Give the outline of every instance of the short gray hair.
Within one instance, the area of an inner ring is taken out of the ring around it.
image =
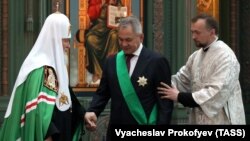
[[[125,27],[125,28],[130,25],[131,25],[134,32],[138,34],[142,34],[142,26],[138,18],[134,16],[127,16],[129,17],[122,18],[119,23],[118,29],[123,28],[121,27]]]

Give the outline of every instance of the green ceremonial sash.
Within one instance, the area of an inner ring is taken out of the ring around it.
[[[126,102],[131,113],[138,123],[138,124],[142,125],[149,124],[156,124],[157,114],[157,107],[155,104],[150,115],[149,120],[148,120],[143,108],[135,91],[130,79],[126,64],[125,60],[125,56],[123,51],[120,51],[117,55],[116,62],[116,66],[118,79],[121,89],[123,96]]]
[[[83,129],[83,122],[80,122],[77,128],[76,129],[76,130],[73,136],[72,141],[80,141],[82,134],[84,134],[85,133]]]

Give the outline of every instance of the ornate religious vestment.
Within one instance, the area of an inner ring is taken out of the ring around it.
[[[177,74],[172,76],[172,80],[174,84],[180,92],[190,92],[195,101],[200,107],[190,108],[189,119],[191,124],[246,124],[243,104],[240,84],[238,79],[239,79],[240,66],[234,53],[224,42],[219,40],[213,42],[209,47],[208,51],[203,51],[203,49],[200,49],[194,52],[189,58],[185,66],[183,66]]]

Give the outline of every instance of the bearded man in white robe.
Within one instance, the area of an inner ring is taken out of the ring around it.
[[[184,106],[190,108],[189,117],[190,124],[246,124],[244,108],[242,98],[241,89],[239,81],[240,65],[234,53],[229,46],[222,41],[218,39],[218,25],[215,19],[209,15],[201,14],[192,19],[191,27],[192,37],[196,45],[200,49],[194,52],[188,59],[185,65],[181,68],[177,74],[172,76],[172,85],[171,87],[164,83],[161,83],[162,87],[158,87],[158,93],[163,96],[161,98],[180,102]]]

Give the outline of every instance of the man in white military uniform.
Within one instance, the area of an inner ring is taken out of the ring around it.
[[[189,58],[185,66],[182,67],[177,74],[172,76],[172,80],[173,86],[171,87],[164,83],[161,83],[162,87],[158,87],[158,93],[162,95],[162,98],[169,99],[180,102],[182,104],[186,107],[190,107],[191,111],[189,116],[190,124],[246,124],[240,84],[239,81],[240,65],[234,53],[229,46],[222,41],[218,39],[218,25],[216,21],[213,17],[203,14],[192,19],[191,30],[193,39],[196,45],[200,49],[194,52]]]

